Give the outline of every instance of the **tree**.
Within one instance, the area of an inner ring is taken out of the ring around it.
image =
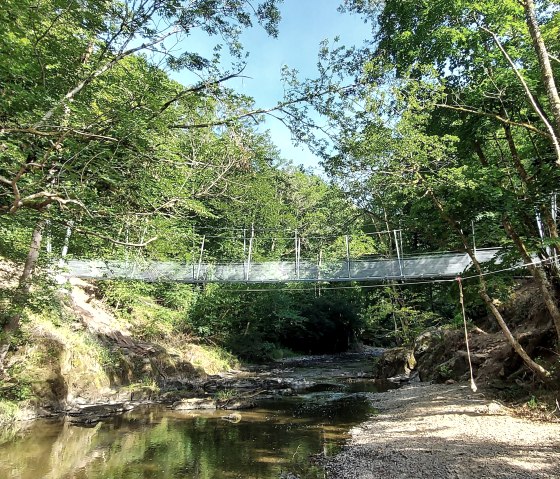
[[[459,246],[470,254],[479,273],[481,295],[514,347],[534,371],[542,377],[548,375],[521,350],[494,306],[491,295],[492,283],[486,280],[474,254],[469,233],[471,222],[482,220],[486,239],[505,243],[518,253],[510,260],[526,262],[541,292],[560,339],[560,317],[555,288],[559,276],[554,261],[559,245],[555,214],[550,207],[558,179],[558,135],[556,129],[554,70],[549,60],[559,45],[554,33],[560,12],[555,2],[500,2],[465,2],[359,1],[347,0],[342,7],[363,15],[374,24],[375,41],[369,50],[336,49],[322,54],[326,70],[341,65],[362,69],[363,73],[351,90],[345,89],[344,94],[324,101],[318,109],[327,112],[333,127],[339,134],[334,143],[334,152],[322,149],[327,169],[346,186],[347,191],[358,192],[359,203],[380,221],[408,224],[416,232],[411,242],[420,247],[428,242],[438,246],[429,230],[446,231],[439,239],[440,245]],[[534,254],[543,260],[543,266],[532,266]]]
[[[197,29],[226,39],[233,58],[242,58],[239,33],[257,20],[270,34],[275,35],[279,17],[275,0],[267,0],[254,7],[246,1],[199,0],[188,2],[172,0],[140,0],[123,3],[101,0],[42,0],[38,2],[7,0],[0,14],[0,44],[4,53],[0,58],[0,81],[2,85],[0,129],[0,215],[32,217],[35,221],[32,244],[15,303],[16,311],[4,327],[8,335],[18,328],[21,308],[25,301],[47,217],[62,224],[74,221],[75,230],[111,239],[105,232],[108,226],[114,230],[120,216],[166,216],[171,208],[177,214],[200,210],[199,198],[222,192],[222,182],[200,175],[186,186],[185,179],[209,169],[204,163],[183,154],[183,146],[195,138],[172,126],[189,119],[190,127],[216,121],[221,104],[227,104],[230,112],[247,108],[250,100],[221,87],[222,83],[238,74],[242,67],[234,65],[232,71],[220,72],[217,67],[219,51],[212,60],[204,58],[195,51],[177,51],[170,42],[181,42]],[[224,148],[211,165],[220,180],[246,160],[245,155],[231,154],[230,144],[240,152],[244,149],[240,126],[230,125],[221,133],[209,132],[205,148]],[[195,86],[183,86],[170,80],[161,65],[195,72],[202,80]]]

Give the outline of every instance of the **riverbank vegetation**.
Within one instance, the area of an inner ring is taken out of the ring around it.
[[[300,285],[195,285],[109,281],[61,288],[50,273],[64,247],[72,257],[198,262],[202,254],[207,261],[244,262],[250,240],[252,261],[292,259],[299,253],[310,260],[380,257],[450,250],[466,251],[474,266],[464,281],[467,319],[474,320],[490,314],[524,364],[523,374],[549,384],[559,375],[558,337],[560,333],[557,209],[560,109],[555,79],[558,71],[558,6],[556,2],[507,2],[499,9],[491,2],[344,1],[343,9],[363,16],[374,25],[371,43],[361,48],[324,45],[319,61],[322,77],[301,82],[287,69],[286,98],[272,110],[321,156],[328,180],[284,160],[259,125],[265,110],[227,86],[230,79],[243,75],[243,46],[238,42],[241,31],[255,24],[275,36],[280,18],[275,0],[254,7],[243,1],[143,1],[122,3],[110,1],[6,0],[0,15],[0,229],[2,334],[0,357],[3,375],[0,392],[7,401],[68,400],[68,369],[103,389],[117,385],[148,394],[182,365],[185,378],[233,366],[236,360],[265,361],[296,353],[328,353],[348,350],[361,342],[383,347],[410,344],[426,327],[453,328],[463,324],[457,283],[406,284]],[[547,329],[542,342],[511,329],[504,304],[518,285],[520,271],[529,273],[546,310]],[[219,47],[211,59],[181,47],[195,29],[223,39],[232,62],[224,68]],[[504,246],[498,262],[488,266],[477,261],[476,250],[488,246]],[[107,315],[108,324],[91,321],[86,306],[93,300]],[[323,114],[330,126],[314,136],[311,108]],[[78,291],[87,291],[87,301],[76,304]],[[12,415],[12,405],[5,403],[6,416]],[[190,80],[177,82],[177,71]],[[402,230],[402,240],[389,232]]]

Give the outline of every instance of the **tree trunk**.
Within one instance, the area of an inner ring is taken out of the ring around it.
[[[525,13],[526,21],[533,44],[538,57],[541,75],[543,80],[550,106],[554,119],[554,124],[557,137],[560,137],[560,99],[553,74],[547,49],[541,34],[539,25],[536,18],[534,0],[523,0],[523,5]]]
[[[518,340],[514,337],[494,302],[488,293],[488,290],[481,266],[468,242],[467,238],[458,223],[448,215],[443,206],[431,189],[428,189],[428,193],[439,212],[441,217],[445,220],[460,237],[465,250],[469,256],[479,276],[479,281],[480,287],[479,294],[498,323],[504,334],[507,340],[514,350],[522,359],[526,366],[544,381],[550,381],[551,373],[532,360]]]
[[[522,240],[508,220],[504,219],[503,224],[506,231],[512,239],[524,262],[527,264],[530,271],[541,291],[547,308],[553,320],[557,333],[558,338],[560,341],[560,312],[553,291],[552,287],[543,269],[532,264],[532,260]],[[504,125],[503,128],[513,162],[520,179],[528,192],[533,182],[523,165],[509,125]],[[554,218],[552,216],[551,211],[546,208],[539,207],[549,229],[549,234],[551,238],[558,240],[558,232]],[[479,143],[475,141],[475,150],[484,166],[489,166]],[[554,250],[559,253],[558,245],[554,243]],[[553,269],[556,274],[556,267],[553,263]]]
[[[19,329],[23,310],[28,300],[31,284],[32,276],[38,261],[43,234],[46,221],[42,219],[38,221],[32,234],[30,248],[26,260],[23,271],[20,277],[18,286],[14,294],[12,307],[12,311],[7,322],[3,327],[3,333],[0,345],[0,371],[4,366],[4,361],[10,346],[10,340],[13,334]]]
[[[508,341],[515,351],[522,359],[525,364],[538,376],[545,381],[550,380],[550,373],[540,365],[533,361],[521,345],[512,334],[504,320],[503,317],[484,287],[481,289],[480,294],[487,307],[491,312],[497,321]]]
[[[522,163],[521,158],[511,131],[511,127],[508,125],[503,125],[504,132],[515,168],[525,188],[525,193],[527,194],[533,186],[534,181],[530,176]],[[550,237],[557,240],[558,238],[558,231],[555,222],[549,209],[539,205],[539,210],[549,229],[549,233]],[[556,254],[560,254],[559,246],[556,241],[553,246]]]
[[[513,228],[510,222],[506,218],[502,222],[507,233],[511,237],[520,253],[523,260],[528,266],[527,266],[540,289],[547,309],[553,321],[556,331],[558,340],[560,341],[560,311],[558,307],[556,299],[553,293],[552,286],[548,280],[545,273],[542,268],[532,263],[532,260],[522,240]]]

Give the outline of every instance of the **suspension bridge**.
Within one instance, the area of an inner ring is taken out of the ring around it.
[[[214,263],[181,263],[177,262],[69,259],[63,266],[63,276],[87,279],[122,279],[152,282],[211,283],[276,283],[299,282],[342,282],[400,280],[433,278],[452,278],[468,270],[472,263],[470,257],[465,253],[436,253],[417,256],[404,256],[393,259],[333,261],[321,264],[305,261],[275,261],[256,263],[249,262],[220,264]],[[492,260],[498,254],[499,248],[476,250],[476,259],[482,263]]]
[[[350,237],[345,235],[345,257],[328,261],[319,253],[316,260],[301,259],[302,238],[295,235],[293,246],[295,257],[293,261],[271,261],[257,262],[253,261],[255,242],[254,230],[249,237],[243,235],[243,261],[234,262],[204,261],[204,252],[206,237],[202,237],[198,260],[189,262],[148,260],[137,257],[121,259],[95,259],[66,258],[59,264],[62,276],[86,279],[140,280],[150,282],[211,283],[277,283],[300,282],[341,282],[436,279],[453,278],[467,271],[473,264],[467,253],[453,252],[440,252],[412,255],[403,254],[401,230],[386,232],[393,239],[394,257],[374,257],[362,254],[357,258],[352,257],[350,249]],[[482,264],[496,259],[499,248],[474,249],[477,260]],[[69,231],[63,251],[63,258],[68,248]]]

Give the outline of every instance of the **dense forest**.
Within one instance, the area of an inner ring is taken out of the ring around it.
[[[197,262],[202,241],[208,261],[243,261],[246,232],[255,233],[254,262],[295,257],[294,232],[301,238],[301,255],[311,259],[345,257],[345,238],[351,237],[350,253],[353,258],[394,256],[400,245],[408,255],[437,251],[464,251],[474,264],[464,284],[468,318],[491,314],[529,370],[546,383],[559,372],[558,361],[546,363],[531,355],[511,332],[499,306],[514,291],[516,275],[531,275],[557,333],[549,343],[557,354],[560,331],[557,206],[560,154],[560,97],[558,93],[560,6],[557,1],[403,1],[345,0],[339,10],[361,16],[372,25],[371,41],[359,46],[322,45],[318,61],[320,77],[303,79],[286,69],[285,97],[274,107],[255,105],[253,99],[228,87],[228,81],[243,74],[244,53],[239,34],[246,28],[263,28],[274,37],[282,26],[277,0],[266,0],[257,5],[241,0],[133,0],[4,0],[0,15],[0,254],[12,277],[1,284],[2,349],[0,353],[7,399],[27,399],[36,393],[10,355],[37,342],[38,323],[64,328],[71,322],[50,273],[69,233],[71,256]],[[294,353],[344,352],[359,342],[382,346],[406,344],[427,327],[453,327],[463,324],[457,282],[318,284],[248,285],[194,285],[100,280],[95,295],[143,341],[162,341],[170,337],[219,348],[251,361],[270,360]],[[321,158],[326,177],[310,173],[282,156],[259,124],[272,113]],[[210,59],[189,48],[189,37],[197,30],[224,40]],[[491,265],[478,263],[476,247],[503,246],[499,261]],[[171,78],[180,71],[193,81],[185,85]],[[394,230],[402,231],[402,246],[388,233]]]

